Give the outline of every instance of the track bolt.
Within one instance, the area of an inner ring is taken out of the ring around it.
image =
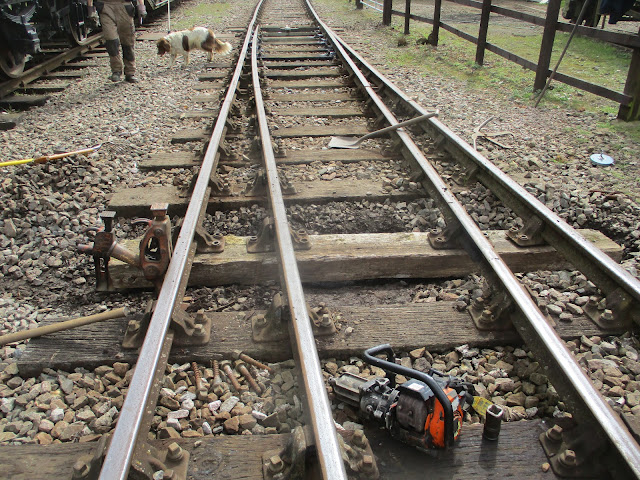
[[[266,327],[268,322],[267,320],[264,316],[260,316],[256,319],[255,323],[256,327],[260,328],[264,328]]]
[[[609,309],[605,309],[601,314],[600,319],[603,321],[610,322],[614,320],[613,314],[612,310]]]
[[[198,310],[195,317],[195,323],[197,324],[201,324],[205,323],[206,320],[204,310],[200,309],[202,310]]]
[[[130,320],[128,323],[128,331],[132,333],[133,334],[137,333],[140,329],[140,322],[135,320]]]
[[[374,470],[374,466],[373,457],[370,455],[364,455],[358,464],[359,468],[360,471],[366,473],[372,472]]]
[[[598,303],[598,301],[597,297],[593,296],[590,296],[587,303],[587,306],[596,307]]]
[[[193,335],[196,337],[204,337],[206,334],[206,332],[203,326],[204,325],[198,324],[196,326],[195,324]]]
[[[558,425],[554,425],[554,426],[548,429],[545,433],[545,438],[549,441],[554,443],[558,443],[562,441],[562,436],[563,428]]]
[[[527,241],[529,239],[528,235],[524,234],[520,234],[519,236],[519,240],[522,241]]]
[[[356,429],[353,436],[352,441],[353,444],[360,448],[366,448],[368,445],[368,441],[365,435],[363,430],[359,429]]]
[[[239,350],[234,350],[232,355],[234,359],[242,360],[249,364],[254,366],[260,369],[266,370],[270,373],[273,373],[273,369],[270,367],[250,357]]]
[[[222,362],[221,362],[220,366],[233,386],[236,391],[240,391],[241,387],[234,373],[231,368],[230,362],[228,361],[224,361]]]
[[[320,325],[323,327],[331,327],[332,323],[330,316],[331,315],[325,314],[324,313],[321,317],[321,320]]]
[[[485,303],[485,299],[482,297],[478,297],[474,299],[472,303],[472,307],[478,309],[483,307]]]
[[[284,467],[284,463],[279,455],[275,455],[269,458],[268,471],[273,474],[275,474],[283,471]]]
[[[173,469],[168,469],[163,471],[163,480],[175,480],[175,473]]]
[[[493,323],[494,321],[494,317],[492,311],[489,309],[484,309],[482,312],[480,319],[480,323],[486,324]]]
[[[176,462],[181,460],[183,456],[184,453],[181,447],[175,442],[172,442],[167,448],[167,458],[172,461]]]
[[[568,467],[575,467],[577,464],[577,460],[576,456],[575,451],[568,449],[559,454],[558,460],[563,466]]]
[[[239,361],[236,365],[237,371],[242,375],[243,375],[249,385],[254,391],[260,395],[262,392],[262,388],[257,383],[248,370],[243,362]]]
[[[73,478],[83,478],[89,475],[90,469],[89,465],[84,461],[80,460],[77,460],[73,466]]]

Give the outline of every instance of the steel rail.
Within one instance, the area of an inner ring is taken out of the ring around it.
[[[151,318],[128,391],[108,450],[99,476],[100,480],[123,480],[127,477],[147,403],[158,400],[148,398],[174,309],[178,306],[177,298],[182,279],[188,276],[193,260],[191,254],[194,234],[202,212],[206,207],[211,175],[218,163],[217,152],[226,127],[225,123],[235,97],[240,78],[250,43],[250,34],[265,0],[261,0],[258,4],[249,25],[233,76],[229,86],[208,145],[183,222],[165,278],[158,296],[157,304]]]
[[[311,424],[322,477],[327,480],[339,480],[347,478],[324,380],[298,268],[292,241],[278,173],[261,90],[257,58],[259,28],[257,26],[254,36],[251,60],[252,78],[257,115],[269,191],[269,200],[274,220],[278,252],[283,280],[282,288],[286,291],[291,318],[289,329],[291,334],[292,348],[301,370],[301,382],[304,389],[307,411]]]
[[[622,457],[635,476],[640,479],[640,447],[621,420],[593,385],[564,343],[547,321],[532,299],[461,204],[407,133],[402,128],[395,133],[410,154],[420,166],[429,182],[428,189],[441,208],[448,210],[448,214],[455,218],[460,233],[464,240],[463,244],[472,258],[495,276],[503,290],[508,293],[518,313],[512,317],[518,331],[536,355],[551,365],[552,382],[558,391],[580,408],[575,414],[590,425],[599,427]],[[309,10],[341,56],[348,68],[390,124],[395,125],[398,121],[374,90],[372,86],[343,47],[345,43],[319,18],[307,0]],[[432,117],[428,122],[434,122]]]
[[[428,128],[432,137],[445,139],[446,145],[454,158],[470,163],[479,170],[476,174],[485,185],[519,216],[525,220],[534,216],[541,220],[545,226],[540,236],[547,242],[552,245],[573,262],[577,269],[583,272],[605,293],[609,293],[620,287],[640,304],[640,281],[625,270],[611,258],[595,246],[525,189],[467,143],[435,117],[422,124]],[[337,39],[349,54],[374,75],[385,87],[419,115],[427,113],[425,109],[399,89],[336,35]]]

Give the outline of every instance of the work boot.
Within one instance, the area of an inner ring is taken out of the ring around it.
[[[108,78],[113,82],[119,82],[121,79],[121,74],[118,72],[113,72]]]
[[[125,78],[126,81],[130,83],[137,83],[138,81],[138,79],[133,75],[126,75]]]

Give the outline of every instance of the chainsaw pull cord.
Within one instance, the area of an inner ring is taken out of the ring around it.
[[[443,408],[445,420],[445,448],[454,444],[453,419],[453,409],[450,400],[437,382],[430,375],[394,363],[395,357],[392,347],[388,344],[384,344],[367,349],[364,353],[365,360],[370,364],[394,373],[418,380],[424,383],[431,389]],[[383,353],[386,355],[389,360],[384,360],[374,357]],[[393,388],[395,385],[395,374],[390,380]]]

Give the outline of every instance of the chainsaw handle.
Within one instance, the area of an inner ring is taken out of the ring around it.
[[[382,369],[388,371],[421,381],[427,385],[433,392],[443,409],[445,422],[445,433],[444,437],[445,443],[445,448],[452,446],[454,442],[453,419],[453,409],[450,401],[445,393],[438,383],[428,374],[412,369],[394,363],[395,357],[392,347],[388,344],[383,344],[378,346],[367,349],[364,353],[364,357],[366,362]],[[383,360],[375,357],[379,354],[385,354],[388,360]],[[395,384],[395,377],[391,382]]]

